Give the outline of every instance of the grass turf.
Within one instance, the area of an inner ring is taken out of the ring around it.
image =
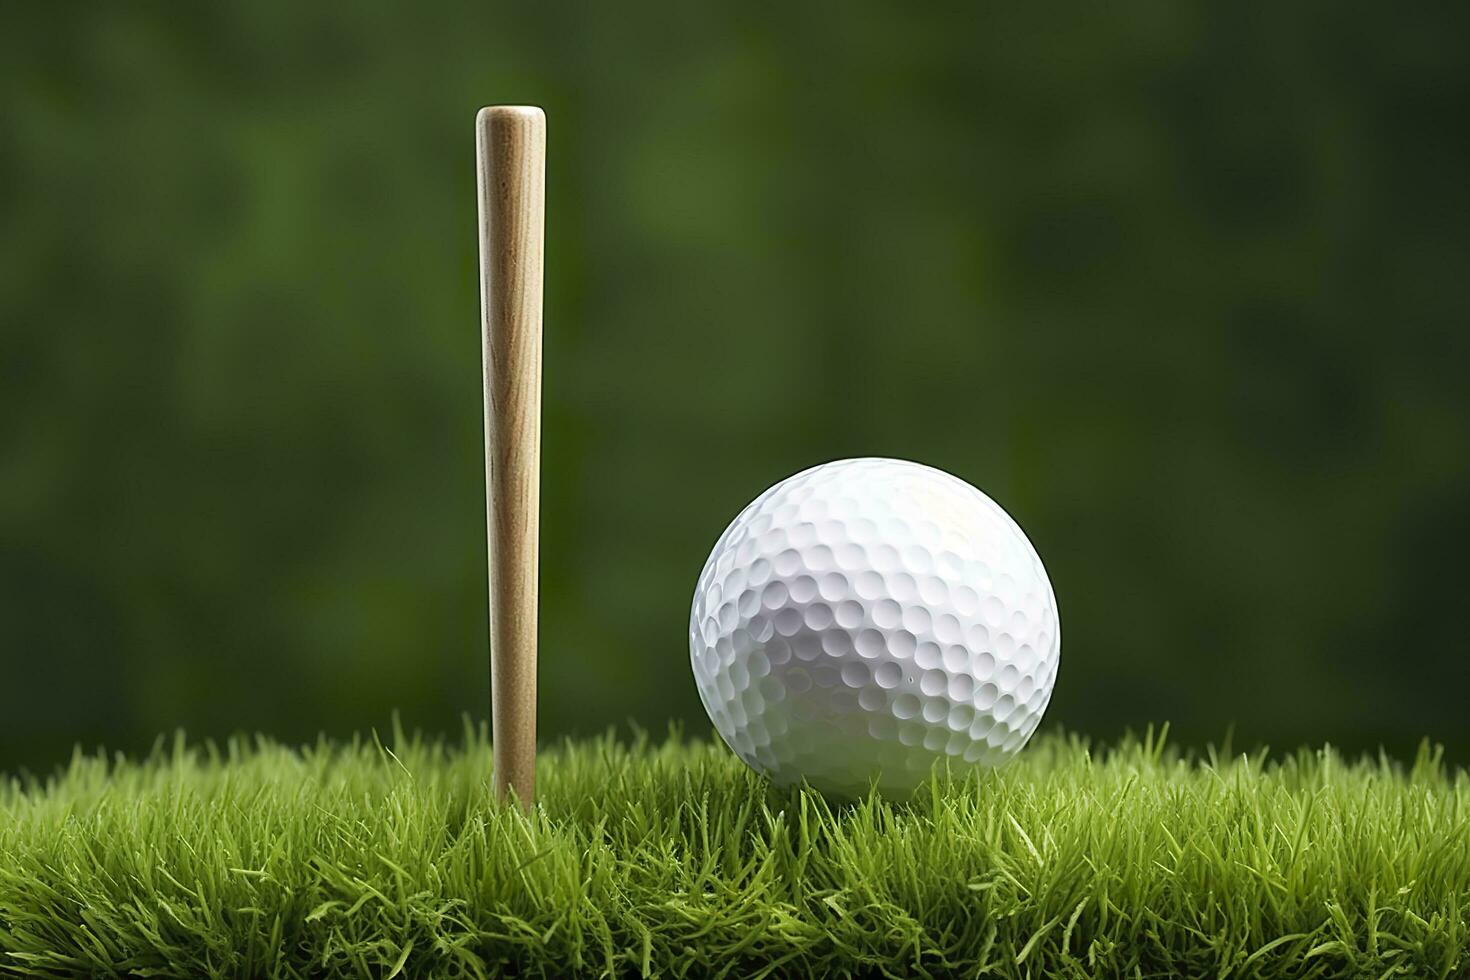
[[[678,739],[606,738],[565,744],[542,754],[541,810],[529,818],[493,803],[487,785],[491,753],[482,729],[453,746],[412,738],[290,749],[265,739],[186,748],[181,739],[139,762],[80,756],[52,779],[0,784],[0,975],[320,976],[667,975],[1110,977],[1465,976],[1470,969],[1470,779],[1426,747],[1411,765],[1305,750],[1283,758],[1188,756],[1145,737],[1102,751],[1077,738],[1043,737],[1003,771],[935,783],[908,804],[872,799],[836,807],[809,793],[770,791],[722,747]]]

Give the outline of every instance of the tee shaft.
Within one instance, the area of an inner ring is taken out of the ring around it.
[[[535,789],[539,496],[546,117],[538,107],[495,106],[481,109],[476,120],[489,581],[492,717],[495,792],[501,800],[513,795],[525,808],[533,804]]]

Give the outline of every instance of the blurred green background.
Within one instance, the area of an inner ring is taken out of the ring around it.
[[[1024,525],[1050,569],[1065,623],[1063,666],[1047,722],[1106,736],[1168,718],[1186,741],[1313,742],[1404,750],[1425,734],[1470,751],[1464,555],[1470,543],[1470,70],[1465,6],[1211,5],[543,5],[230,3],[5,5],[0,37],[0,767],[49,767],[78,742],[135,750],[178,725],[200,735],[259,729],[293,739],[386,725],[395,707],[409,726],[448,730],[489,708],[472,118],[486,102],[541,103],[550,122],[541,726],[545,736],[678,718],[707,730],[687,666],[687,603],[707,550],[737,509],[771,482],[817,461],[862,453],[919,458],[986,488]]]

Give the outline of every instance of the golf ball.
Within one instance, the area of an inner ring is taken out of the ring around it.
[[[875,783],[886,794],[908,794],[937,764],[994,766],[1016,753],[1033,733],[1048,703],[1059,663],[1060,628],[1055,598],[1040,558],[1017,524],[985,494],[952,475],[918,463],[865,457],[826,463],[798,473],[765,491],[739,514],[718,539],[697,581],[689,625],[691,662],[700,697],[720,736],[742,760],[781,786],[804,780],[822,792],[857,797]]]

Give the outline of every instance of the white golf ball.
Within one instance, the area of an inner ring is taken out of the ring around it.
[[[690,653],[699,694],[718,732],[738,757],[782,786],[805,780],[823,792],[855,797],[875,783],[887,794],[908,794],[944,759],[954,766],[998,764],[1020,750],[1037,726],[1050,698],[1059,661],[1060,629],[1055,597],[1039,556],[1016,523],[986,495],[953,475],[913,462],[868,457],[831,462],[804,471],[770,487],[736,517],[715,545],[697,582],[690,619]]]

